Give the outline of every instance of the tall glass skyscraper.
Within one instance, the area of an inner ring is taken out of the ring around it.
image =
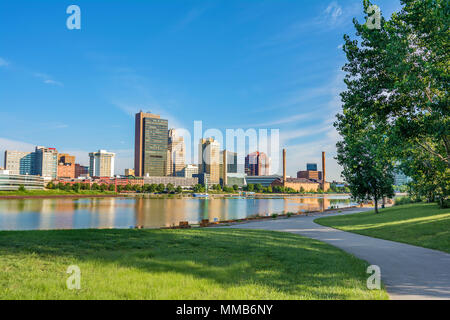
[[[155,176],[159,177],[166,176],[167,172],[168,135],[168,120],[161,119],[159,115],[155,115],[150,113],[145,113],[141,112],[137,113],[135,119],[135,172],[136,176]]]

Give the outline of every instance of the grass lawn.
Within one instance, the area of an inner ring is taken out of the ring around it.
[[[374,211],[342,216],[321,218],[314,221],[318,224],[346,231],[383,239],[406,243],[414,245],[438,250],[450,253],[450,209],[441,209],[435,204],[427,204],[421,203],[407,205],[397,206],[381,210],[377,216]]]
[[[336,248],[321,242],[286,233],[226,229],[199,229],[195,230],[93,230],[0,232],[0,299],[246,299],[388,299],[385,291],[369,291],[366,287],[366,263]],[[67,269],[71,265],[78,265],[81,270],[81,290],[70,290],[66,289]]]

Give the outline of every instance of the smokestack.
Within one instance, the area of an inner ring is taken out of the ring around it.
[[[286,183],[286,156],[286,149],[283,149],[283,183]]]
[[[227,152],[225,149],[223,152],[223,183],[223,187],[227,186],[228,183],[227,178]]]
[[[322,152],[322,188],[325,192],[326,175],[326,167],[325,154],[326,156],[325,152]]]

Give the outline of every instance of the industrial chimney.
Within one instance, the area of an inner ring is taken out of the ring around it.
[[[285,184],[287,179],[286,178],[286,149],[283,149],[283,184]]]
[[[223,168],[222,166],[223,173],[222,171],[223,177],[223,187],[227,186],[228,182],[227,177],[228,170],[227,155],[227,150],[224,150],[223,153]]]
[[[322,187],[323,191],[327,191],[325,190],[326,176],[326,165],[325,156],[325,152],[322,152]]]

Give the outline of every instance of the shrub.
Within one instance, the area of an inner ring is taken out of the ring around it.
[[[422,201],[419,198],[415,199],[414,199],[410,197],[400,197],[395,199],[395,206],[397,206],[409,204],[420,202]]]
[[[24,185],[20,185],[18,189],[19,192],[25,192],[26,190],[25,186]]]

